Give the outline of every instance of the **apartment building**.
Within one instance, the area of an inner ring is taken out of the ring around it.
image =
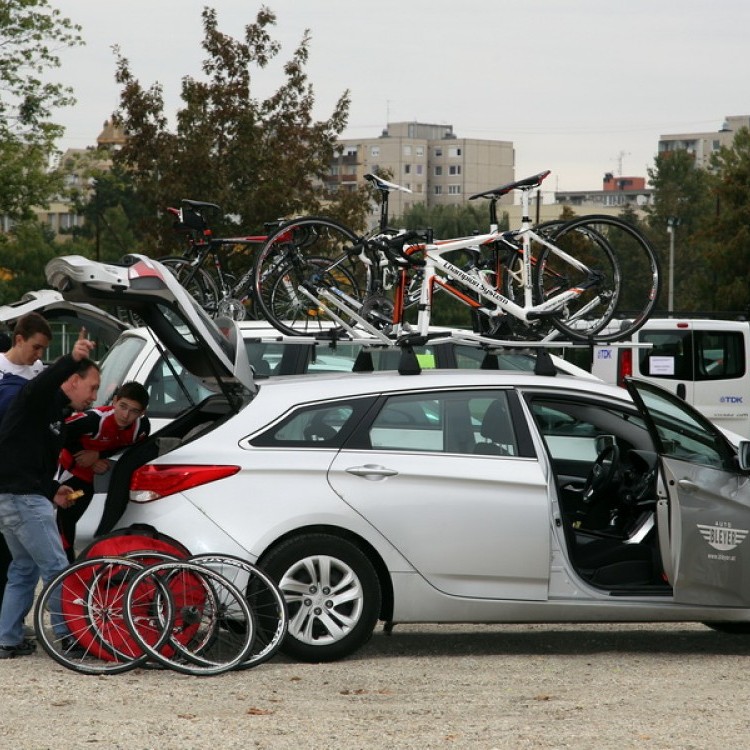
[[[661,135],[658,144],[658,154],[662,154],[677,151],[686,151],[694,157],[696,165],[702,168],[707,168],[710,164],[711,155],[722,147],[731,146],[736,132],[743,127],[750,128],[750,114],[740,116],[728,116],[718,131]]]
[[[461,205],[473,194],[513,181],[515,177],[515,157],[513,143],[508,141],[459,138],[454,132],[452,126],[414,122],[389,123],[380,136],[374,138],[341,140],[326,183],[328,190],[353,189],[363,182],[363,175],[369,172],[389,173],[394,182],[410,189],[411,193],[395,192],[390,195],[391,216],[399,216],[413,204],[423,203],[430,207],[441,205]],[[507,196],[501,201],[507,205],[512,205],[513,196]]]
[[[645,177],[617,176],[609,172],[604,175],[601,190],[559,191],[555,192],[555,203],[570,206],[577,213],[597,212],[602,213],[618,213],[627,206],[631,207],[638,213],[653,202],[653,189],[646,187],[646,181]]]

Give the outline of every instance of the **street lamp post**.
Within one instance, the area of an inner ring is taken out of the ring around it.
[[[680,222],[679,217],[670,216],[667,220],[667,232],[670,236],[669,245],[668,291],[668,316],[672,316],[674,311],[674,243],[676,228]]]

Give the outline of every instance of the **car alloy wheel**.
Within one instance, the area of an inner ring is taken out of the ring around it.
[[[305,661],[328,661],[344,657],[361,647],[371,636],[379,614],[381,598],[380,585],[373,565],[364,553],[349,541],[325,534],[310,534],[288,540],[277,547],[261,560],[261,566],[277,581],[286,601],[289,612],[289,629],[282,649],[290,656]]]

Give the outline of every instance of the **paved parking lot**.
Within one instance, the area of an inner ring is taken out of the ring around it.
[[[86,678],[56,665],[44,653],[0,663],[4,692],[0,723],[2,747],[63,750],[96,747],[118,750],[267,749],[477,748],[667,749],[674,750],[745,747],[750,727],[750,637],[724,636],[692,623],[671,625],[399,626],[390,637],[379,630],[367,647],[350,660],[324,665],[298,664],[279,657],[257,669],[209,678],[186,677],[170,672],[143,670],[116,676]]]

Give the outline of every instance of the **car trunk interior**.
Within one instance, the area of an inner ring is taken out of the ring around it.
[[[196,407],[186,412],[141,442],[128,448],[118,459],[110,472],[96,478],[95,492],[107,492],[106,499],[102,516],[96,531],[97,536],[107,533],[116,527],[127,507],[129,501],[130,479],[134,471],[146,463],[169,452],[211,430],[237,411],[222,394],[208,398]]]

